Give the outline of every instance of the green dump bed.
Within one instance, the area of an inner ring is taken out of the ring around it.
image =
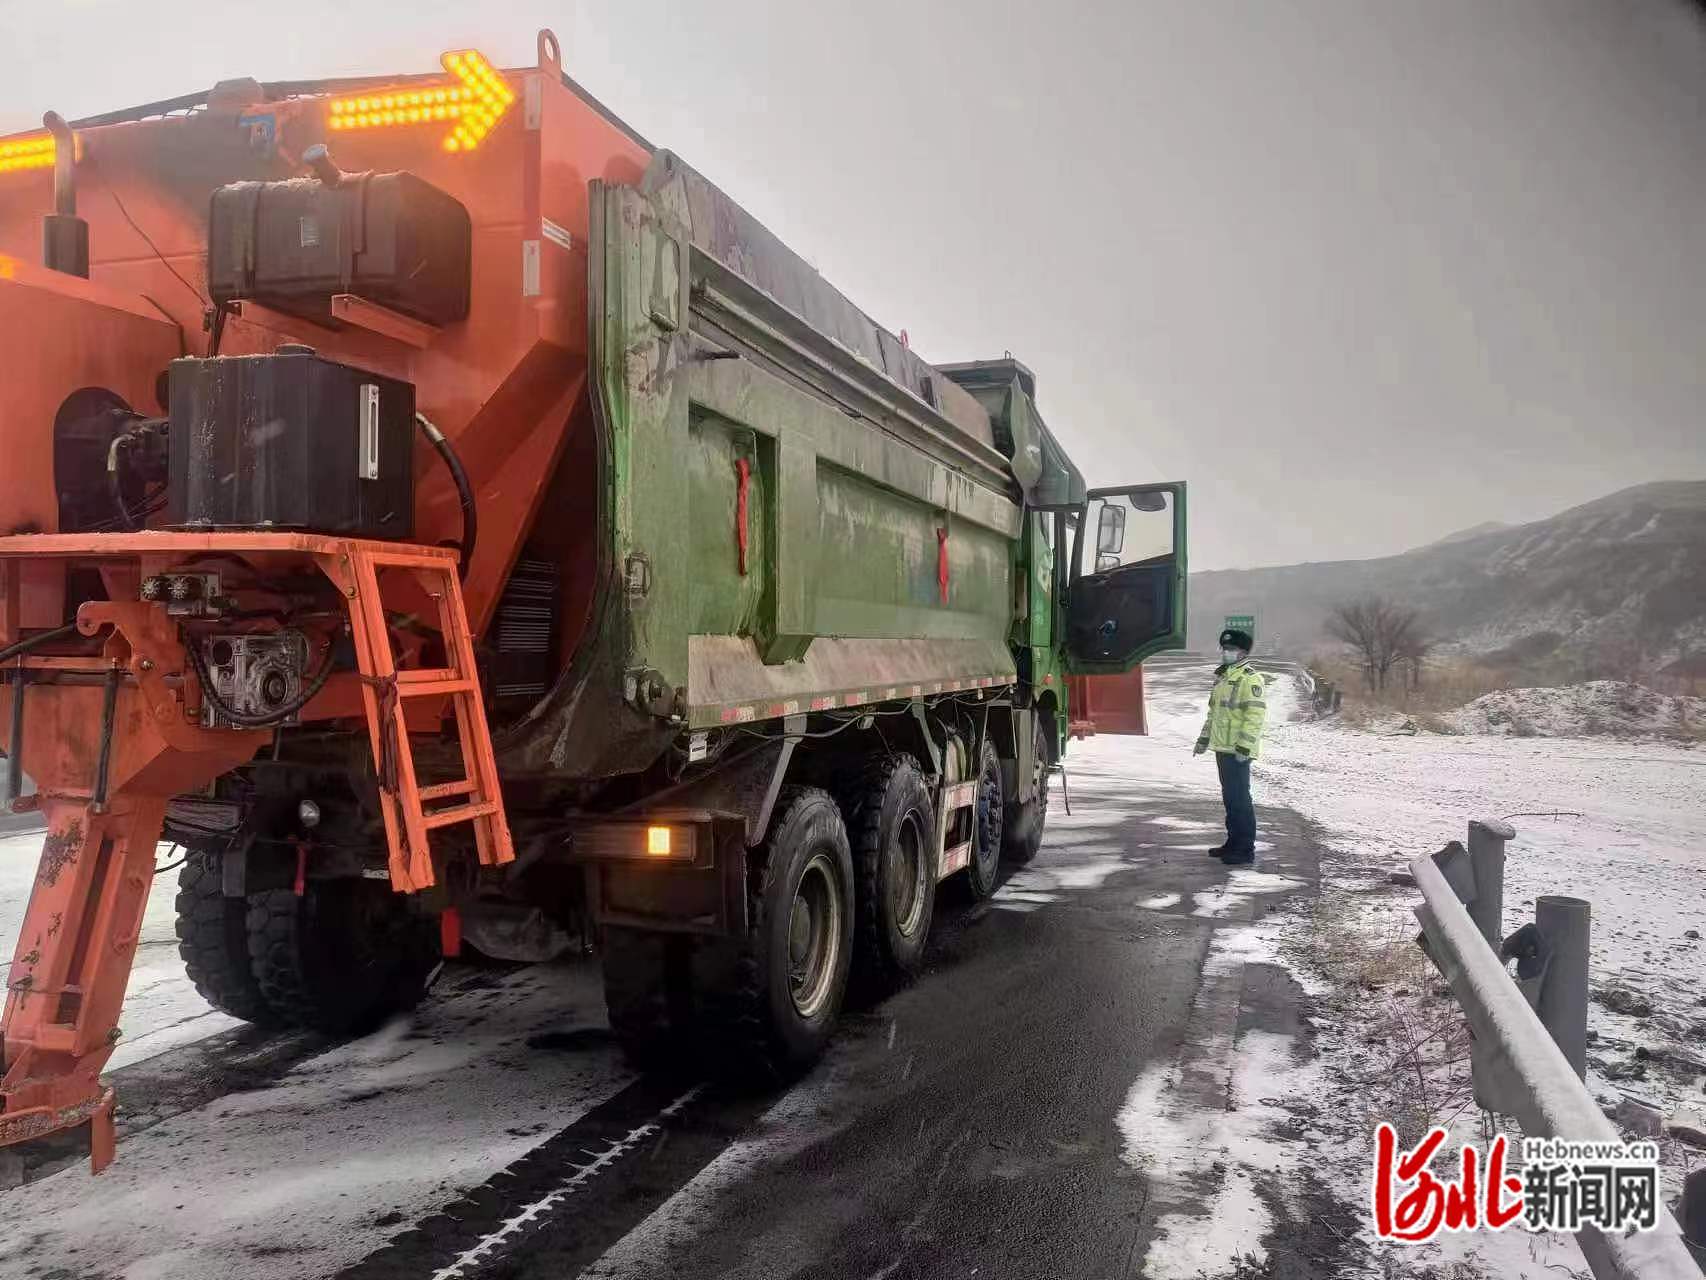
[[[862,312],[732,200],[669,152],[659,152],[639,187],[594,185],[588,270],[593,384],[591,413],[600,481],[595,583],[588,625],[557,688],[499,743],[508,769],[594,778],[643,768],[683,732],[953,690],[1015,683],[1027,604],[1019,570],[1026,504],[1082,500],[1083,485],[1035,413],[1029,374],[1013,360],[935,368]]]

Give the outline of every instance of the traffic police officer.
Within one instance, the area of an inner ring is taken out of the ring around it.
[[[1209,711],[1193,754],[1214,750],[1226,816],[1227,841],[1210,852],[1228,865],[1247,865],[1254,862],[1256,826],[1250,783],[1251,762],[1260,755],[1260,739],[1266,712],[1264,677],[1246,665],[1254,639],[1244,630],[1228,629],[1220,633],[1221,664],[1216,670],[1216,682],[1211,693]]]

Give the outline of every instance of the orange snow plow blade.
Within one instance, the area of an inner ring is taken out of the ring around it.
[[[37,781],[33,804],[47,816],[49,829],[8,977],[0,1067],[0,1147],[90,1123],[92,1164],[97,1173],[113,1158],[114,1094],[99,1078],[119,1036],[117,1024],[133,960],[169,799],[200,789],[253,757],[273,731],[202,727],[195,667],[165,603],[91,601],[78,608],[75,629],[35,637],[47,642],[5,661],[0,696],[0,727],[8,764]],[[473,668],[472,641],[455,575],[456,554],[436,548],[297,534],[147,534],[0,536],[0,650],[19,642],[20,588],[33,580],[56,580],[69,565],[98,568],[114,588],[133,588],[139,577],[206,554],[267,568],[316,567],[341,588],[359,670],[336,672],[304,710],[305,717],[366,718],[376,760],[387,762],[380,788],[394,888],[415,891],[435,883],[428,831],[469,822],[482,864],[502,864],[514,858]],[[386,632],[380,569],[437,609],[449,657],[446,669],[398,671]],[[462,743],[467,779],[449,788],[417,786],[409,744],[409,707],[422,707],[433,724],[446,701]],[[426,806],[451,792],[462,802],[445,809]],[[86,651],[96,637],[104,637],[99,653]],[[78,645],[82,654],[48,653]]]
[[[114,1094],[98,1078],[116,1042],[115,1028],[135,950],[154,867],[154,854],[166,803],[154,797],[128,797],[104,814],[72,801],[48,800],[43,805],[51,820],[38,873],[9,974],[4,1043],[5,1074],[0,1084],[6,1110],[0,1116],[0,1145],[9,1145],[89,1122],[92,1166],[97,1173],[111,1161],[114,1149]]]

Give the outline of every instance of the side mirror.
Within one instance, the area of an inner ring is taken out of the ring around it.
[[[1126,509],[1122,506],[1106,502],[1099,513],[1097,546],[1098,560],[1098,572],[1102,571],[1101,559],[1105,556],[1113,556],[1117,567],[1117,557],[1123,546],[1126,521]]]
[[[1095,572],[1100,573],[1107,572],[1122,567],[1118,555],[1103,553],[1098,555],[1096,559]]]
[[[1128,499],[1135,509],[1144,512],[1158,512],[1167,510],[1168,505],[1166,492],[1147,492],[1130,495]]]

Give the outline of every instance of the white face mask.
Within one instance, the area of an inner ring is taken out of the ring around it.
[[[1230,648],[1223,648],[1221,651],[1221,657],[1223,665],[1231,665],[1237,662],[1243,658],[1243,651]]]

